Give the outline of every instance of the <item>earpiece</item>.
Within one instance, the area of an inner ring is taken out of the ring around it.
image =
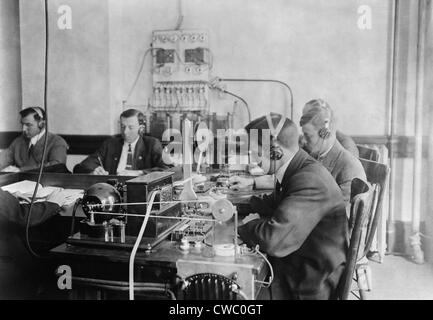
[[[45,120],[40,120],[38,123],[38,127],[39,129],[43,129],[45,125]]]
[[[319,137],[323,139],[328,139],[331,134],[331,132],[329,126],[329,119],[325,119],[324,122],[324,127],[321,128],[318,133]]]
[[[45,117],[43,112],[41,108],[39,107],[30,107],[31,109],[32,110],[37,114],[40,119],[39,121],[38,119],[38,127],[39,129],[43,129],[45,125]]]
[[[283,157],[284,153],[281,147],[276,144],[275,142],[275,138],[272,138],[272,143],[270,147],[270,159],[273,160],[279,160]]]
[[[140,136],[144,135],[146,130],[146,125],[145,116],[141,112],[137,114],[137,118],[139,123],[139,130],[138,132]]]

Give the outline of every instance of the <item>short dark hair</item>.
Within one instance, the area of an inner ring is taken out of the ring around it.
[[[291,149],[295,147],[298,147],[299,135],[298,131],[294,123],[289,119],[285,117],[284,123],[280,131],[276,137],[274,137],[282,146],[288,149]],[[255,129],[259,130],[259,139],[258,141],[261,146],[261,138],[262,134],[262,130],[270,129],[266,116],[262,116],[250,122],[245,128],[245,129],[249,135],[251,129]],[[275,129],[283,117],[281,114],[275,113],[270,113],[271,121]]]
[[[24,109],[19,112],[21,117],[22,118],[26,117],[31,114],[35,115],[34,116],[34,119],[37,121],[45,120],[45,111],[41,108],[37,106],[33,106]]]
[[[120,118],[129,118],[135,116],[137,116],[138,121],[140,125],[143,124],[144,124],[144,114],[140,111],[136,109],[127,109],[120,114]]]

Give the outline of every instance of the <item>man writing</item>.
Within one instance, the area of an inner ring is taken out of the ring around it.
[[[260,250],[268,254],[275,272],[275,278],[271,287],[273,299],[328,299],[335,298],[337,285],[345,267],[346,257],[346,237],[348,228],[344,202],[339,187],[328,171],[300,148],[298,143],[299,135],[293,122],[277,114],[259,118],[247,125],[246,129],[248,133],[255,129],[265,134],[264,128],[274,130],[272,147],[261,145],[260,140],[258,145],[262,150],[262,161],[271,162],[269,174],[275,173],[277,181],[275,191],[270,195],[262,198],[252,197],[250,201],[251,207],[260,215],[248,216],[238,230],[241,238],[246,244],[252,246],[259,245]],[[281,122],[283,124],[280,130],[275,130]]]
[[[133,109],[128,109],[120,114],[120,121],[121,135],[115,136],[106,140],[97,151],[85,159],[74,167],[74,173],[88,173],[98,175],[116,175],[114,174],[136,176],[146,173],[147,169],[163,169],[167,167],[162,160],[162,145],[158,139],[151,137],[142,135],[144,128],[144,116],[139,110]]]
[[[47,146],[46,155],[44,167],[59,165],[63,165],[65,167],[67,155],[67,144],[64,139],[57,135],[45,131],[45,114],[44,110],[38,107],[30,107],[20,111],[22,128],[22,135],[16,138],[9,147],[9,148],[0,153],[0,169],[5,172],[15,172],[33,170],[38,168],[42,160],[45,134],[47,134]]]

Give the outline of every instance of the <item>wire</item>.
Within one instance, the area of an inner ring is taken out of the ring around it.
[[[146,55],[153,50],[158,50],[163,48],[156,48],[150,47],[144,52],[140,67],[136,77],[126,98],[123,102],[123,104],[127,104],[126,103],[129,99],[132,93],[136,86],[139,79],[144,66]]]
[[[130,300],[134,300],[134,264],[135,256],[143,236],[151,211],[156,194],[157,195],[158,191],[152,191],[150,199],[149,204],[146,211],[145,217],[138,235],[131,253],[129,263],[129,298]]]
[[[43,152],[36,184],[31,200],[26,223],[25,232],[25,241],[27,250],[35,257],[40,258],[41,256],[36,253],[32,248],[30,242],[29,235],[29,231],[32,212],[43,171],[46,154],[47,147],[48,127],[48,119],[47,96],[48,70],[48,47],[49,43],[48,16],[48,9],[47,0],[45,0],[44,3],[45,25],[45,49],[44,72],[44,93],[43,102],[45,113],[45,132]]]
[[[182,0],[179,0],[178,3],[178,22],[177,22],[175,30],[179,30],[183,22],[184,16],[182,10]]]
[[[279,80],[269,79],[248,79],[238,78],[234,79],[222,78],[223,79],[219,79],[219,81],[234,82],[265,82],[278,83],[282,85],[287,88],[290,93],[290,99],[291,116],[291,120],[293,120],[293,93],[289,85],[284,82]]]
[[[254,249],[255,253],[259,254],[265,261],[268,264],[270,271],[271,274],[269,278],[269,281],[266,282],[262,281],[257,281],[255,282],[261,283],[264,287],[269,288],[272,283],[274,278],[274,274],[273,269],[271,264],[264,254],[263,253],[259,251],[259,246],[257,245]]]
[[[248,120],[249,118],[248,122],[251,122],[251,114],[249,106],[247,102],[241,97],[235,94],[224,89],[222,89],[222,93],[223,92],[232,96],[242,101],[246,107],[248,114]]]
[[[251,121],[251,114],[249,106],[245,99],[227,90],[215,85],[216,84],[208,83],[208,87],[211,89],[216,90],[218,90],[224,93],[232,96],[238,99],[243,102],[246,107],[248,114],[248,118],[250,123]]]

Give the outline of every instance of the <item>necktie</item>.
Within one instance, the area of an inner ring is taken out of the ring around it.
[[[33,148],[33,144],[30,144],[28,150],[28,158],[30,158],[32,154]]]
[[[128,147],[127,160],[125,169],[128,170],[132,170],[132,155],[133,157],[132,153],[131,144],[129,144]]]

